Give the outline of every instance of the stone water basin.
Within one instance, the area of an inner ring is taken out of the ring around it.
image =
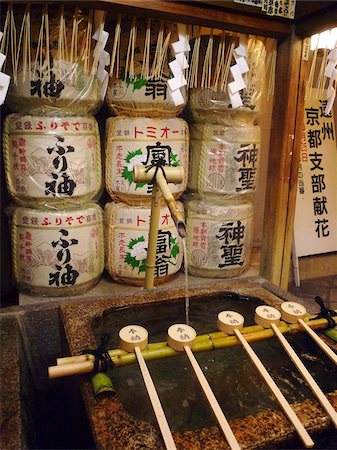
[[[195,354],[238,440],[243,448],[274,448],[294,436],[294,430],[241,347],[235,347],[210,351]],[[136,295],[97,300],[90,303],[65,304],[60,307],[67,338],[71,352],[76,355],[81,349],[97,346],[102,332],[111,334],[109,348],[118,348],[118,330],[127,324],[134,323],[144,326],[149,332],[149,342],[166,341],[166,331],[170,324],[184,321],[184,289],[158,288],[150,291],[142,291]],[[107,449],[163,448],[163,444],[137,364],[116,368],[109,372],[116,390],[116,397],[95,399],[88,376],[82,379],[82,390],[97,447]],[[160,397],[177,446],[182,449],[222,449],[228,446],[202,393],[185,355],[147,362]],[[217,313],[224,309],[234,309],[245,316],[245,326],[252,325],[256,306],[266,303],[276,306],[282,301],[254,282],[240,281],[206,284],[190,290],[191,296],[190,320],[199,334],[215,332]],[[324,429],[330,424],[328,418],[276,340],[273,338],[252,344],[254,349],[265,365],[307,429],[312,432]],[[337,408],[337,380],[335,367],[305,334],[287,337],[335,408]],[[301,448],[302,443],[295,438],[295,448]]]

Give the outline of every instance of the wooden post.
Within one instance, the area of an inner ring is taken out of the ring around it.
[[[293,227],[297,185],[297,179],[300,157],[300,148],[304,108],[305,85],[307,73],[307,61],[303,61],[303,40],[293,35],[279,45],[278,50],[276,73],[275,99],[270,144],[270,148],[265,211],[264,220],[264,240],[262,245],[260,274],[276,285],[287,288],[289,275]]]

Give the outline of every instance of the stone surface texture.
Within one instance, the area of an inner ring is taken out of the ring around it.
[[[136,449],[140,448],[157,449],[163,448],[163,442],[157,428],[148,423],[136,419],[125,411],[118,397],[98,399],[94,397],[89,377],[83,376],[81,380],[81,387],[96,444],[98,448],[110,450],[115,449]],[[128,295],[113,294],[108,298],[98,298],[94,301],[77,303],[61,304],[60,309],[65,331],[71,354],[76,356],[83,348],[96,348],[96,342],[91,327],[91,322],[94,318],[99,317],[107,310],[123,306],[139,305],[158,302],[168,302],[172,299],[185,298],[185,288],[181,286],[169,289],[159,287],[153,290],[133,292]],[[259,447],[269,448],[294,436],[294,429],[281,411],[267,410],[256,415],[231,421],[230,425],[243,448],[250,449]],[[241,295],[258,297],[267,303],[276,307],[281,303],[280,298],[268,291],[271,285],[260,278],[254,281],[236,280],[221,282],[216,280],[206,282],[190,287],[190,296],[205,295],[221,292],[234,292]],[[178,449],[219,450],[229,448],[218,427],[211,427],[192,432],[174,433],[173,436]],[[321,430],[328,426],[329,421],[325,413],[316,401],[305,401],[292,405],[300,419],[309,432]],[[335,408],[337,408],[337,390],[327,396]],[[282,299],[290,300],[285,292],[278,290],[277,295],[281,294]]]

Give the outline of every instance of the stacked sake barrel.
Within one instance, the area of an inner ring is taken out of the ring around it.
[[[14,113],[5,118],[3,142],[7,187],[14,204],[12,219],[12,252],[14,280],[21,290],[37,295],[56,296],[67,296],[80,293],[90,288],[99,280],[104,268],[103,220],[101,208],[95,202],[99,198],[102,187],[101,151],[98,124],[91,114],[98,110],[102,102],[100,92],[101,84],[97,76],[97,62],[94,54],[95,42],[91,38],[95,13],[90,11],[86,14],[74,8],[54,7],[27,7],[23,11],[16,4],[15,11],[11,5],[7,14],[9,18],[7,39],[11,48],[17,48],[18,63],[10,66],[12,82],[6,104]],[[16,33],[15,28],[22,31],[19,37]]]
[[[253,240],[253,208],[249,198],[255,192],[257,184],[260,154],[260,129],[256,124],[261,102],[263,87],[263,72],[265,53],[263,43],[255,38],[245,40],[223,35],[219,37],[199,37],[195,40],[190,71],[190,86],[189,113],[193,124],[190,129],[191,141],[190,172],[188,186],[191,193],[190,199],[186,201],[188,234],[187,239],[188,270],[192,275],[211,277],[230,277],[240,275],[249,265]],[[236,73],[240,68],[244,74],[236,77]]]
[[[134,183],[133,167],[140,164],[149,167],[159,163],[163,165],[187,167],[189,136],[187,122],[175,116],[181,112],[186,103],[186,89],[182,93],[184,102],[176,107],[167,84],[170,74],[168,63],[170,48],[169,43],[179,39],[175,28],[164,23],[151,20],[119,17],[116,23],[114,39],[112,49],[120,48],[119,54],[112,53],[110,80],[106,98],[108,106],[116,116],[106,121],[106,145],[105,186],[113,202],[107,204],[105,208],[106,268],[114,280],[136,285],[143,285],[145,275],[151,208],[151,196],[153,184]],[[182,261],[182,251],[181,240],[166,204],[162,200],[160,213],[155,276],[155,284],[165,281],[179,271]],[[187,173],[182,183],[176,185],[169,183],[169,187],[176,199],[180,197],[187,185]],[[183,212],[183,206],[178,201],[178,206]]]

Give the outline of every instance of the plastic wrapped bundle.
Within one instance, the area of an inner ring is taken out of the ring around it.
[[[238,276],[249,266],[253,240],[253,208],[251,202],[232,203],[216,202],[212,199],[194,199],[187,202],[187,248],[188,269],[189,273],[195,276],[221,278]]]
[[[151,201],[152,184],[134,183],[133,178],[133,167],[140,164],[150,166],[160,161],[163,165],[188,167],[188,151],[189,135],[187,123],[183,119],[177,118],[160,119],[140,118],[117,117],[108,119],[106,123],[106,188],[111,197],[115,200],[119,200],[131,205],[150,205]],[[174,198],[179,198],[186,188],[187,182],[187,173],[185,173],[183,182],[179,184],[168,183]]]
[[[101,154],[99,133],[97,121],[92,116],[36,116],[16,114],[10,114],[5,121],[4,128],[3,143],[7,185],[10,194],[14,201],[21,205],[39,208],[43,207],[62,208],[86,202],[99,197],[102,186]]]
[[[6,17],[7,31],[3,39],[3,48],[7,56],[8,64],[6,70],[11,74],[11,84],[7,98],[7,105],[14,112],[38,114],[45,114],[62,110],[62,114],[84,114],[97,112],[102,102],[105,94],[103,78],[98,74],[99,59],[104,46],[102,30],[104,25],[103,20],[104,15],[99,15],[99,11],[88,10],[82,11],[78,7],[49,5],[44,7],[27,5],[25,9],[19,5],[10,6]],[[91,37],[97,32],[96,40]],[[95,30],[95,22],[99,27]]]
[[[234,51],[241,45],[239,38],[226,36],[218,37],[209,36],[207,41],[206,37],[198,38],[194,41],[195,56],[191,63],[189,84],[190,88],[189,95],[189,113],[193,121],[200,122],[210,122],[215,124],[234,125],[242,125],[255,124],[261,109],[263,94],[265,87],[266,69],[265,65],[266,53],[264,42],[255,37],[249,37],[246,41],[246,57],[241,57],[241,63],[250,70],[242,74],[242,79],[245,87],[238,91],[240,98],[239,105],[232,105],[232,101],[229,95],[230,87],[235,80],[231,69],[237,65],[238,58]]]
[[[117,281],[140,286],[144,283],[151,209],[147,207],[129,206],[123,203],[112,202],[105,205],[105,230],[106,252],[106,267],[113,279]],[[158,233],[155,278],[155,285],[166,281],[179,271],[183,259],[181,240],[167,207],[162,207],[160,213],[159,231]],[[177,202],[178,208],[183,212],[183,205]]]
[[[110,79],[106,97],[107,104],[115,115],[154,117],[172,117],[178,115],[184,108],[187,102],[187,87],[180,89],[183,99],[182,103],[176,106],[167,83],[168,79],[172,77],[168,63],[174,58],[170,47],[171,43],[179,40],[175,24],[161,22],[149,19],[135,18],[119,17],[116,24],[113,46],[110,74]]]
[[[21,207],[15,208],[12,220],[12,253],[14,280],[20,289],[34,295],[59,296],[68,296],[82,293],[97,283],[104,269],[104,252],[102,211],[99,206],[91,203],[79,208],[61,211],[38,210]]]
[[[232,197],[245,195],[254,192],[256,189],[259,166],[260,148],[260,128],[256,126],[236,127],[227,127],[207,123],[191,125],[191,131],[190,172],[188,184],[188,188],[200,195],[212,195]]]

